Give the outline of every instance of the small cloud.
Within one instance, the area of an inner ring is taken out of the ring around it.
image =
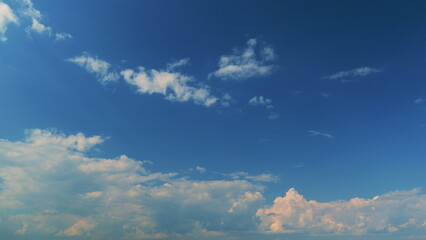
[[[13,23],[17,24],[18,23],[18,19],[11,8],[6,4],[2,2],[0,2],[0,41],[6,41],[7,39],[5,35],[6,32],[9,24]]]
[[[73,38],[71,34],[67,33],[56,33],[55,36],[55,41],[65,40],[67,39],[71,39]]]
[[[256,106],[268,105],[271,104],[272,100],[270,99],[265,98],[262,96],[255,96],[249,100],[249,105]]]
[[[326,92],[321,92],[321,96],[325,98],[331,97],[330,96],[330,94]]]
[[[272,111],[273,108],[274,110],[274,106],[272,104],[272,100],[264,97],[262,96],[253,96],[248,102],[249,105],[254,106],[261,106],[266,108],[269,112],[268,119],[273,120],[278,118],[279,116],[279,114]]]
[[[33,18],[32,21],[32,25],[27,28],[27,32],[30,33],[31,31],[40,34],[45,34],[49,36],[50,36],[52,31],[51,27],[49,27],[41,23],[35,18]]]
[[[361,67],[359,68],[358,68],[346,71],[342,71],[326,76],[325,76],[322,78],[329,79],[333,79],[331,80],[339,79],[343,82],[352,82],[354,78],[360,77],[364,77],[371,74],[380,72],[382,71],[374,68],[366,67]]]
[[[333,138],[333,136],[327,133],[323,133],[318,131],[317,131],[310,130],[306,132],[310,135],[308,136],[321,136],[329,139]]]
[[[220,57],[218,65],[219,69],[209,74],[209,77],[215,77],[219,78],[223,80],[242,80],[255,77],[265,76],[271,74],[273,69],[272,65],[266,64],[276,58],[276,56],[273,48],[269,46],[263,47],[258,45],[258,40],[254,38],[247,41],[247,47],[242,51],[234,50],[234,54],[230,55],[224,55]]]
[[[418,98],[413,102],[416,104],[420,104],[418,105],[426,103],[426,99],[422,98]]]
[[[205,168],[198,166],[194,169],[196,170],[200,173],[205,173],[206,172],[206,168]]]
[[[89,53],[85,52],[82,55],[67,59],[67,61],[74,63],[83,68],[90,73],[95,74],[98,79],[98,81],[102,83],[102,84],[106,84],[112,82],[116,82],[119,78],[119,77],[118,73],[112,72],[110,70],[110,64],[107,62],[98,58],[97,56],[91,56]]]
[[[185,66],[189,64],[189,60],[191,59],[188,58],[183,58],[185,59],[181,59],[167,64],[167,69],[170,70],[170,71],[180,67]]]

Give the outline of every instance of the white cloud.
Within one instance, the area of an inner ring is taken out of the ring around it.
[[[310,130],[306,132],[310,135],[308,136],[321,136],[329,139],[333,138],[333,136],[327,133],[323,133],[318,131]]]
[[[247,41],[247,48],[242,51],[235,50],[233,55],[224,55],[220,57],[218,65],[219,69],[209,74],[209,78],[213,76],[225,80],[243,80],[249,78],[264,76],[271,74],[273,69],[272,65],[266,64],[275,58],[275,54],[274,51],[271,47],[267,46],[266,47],[258,46],[258,40],[254,38]]]
[[[201,173],[205,173],[206,172],[206,168],[205,168],[198,166],[194,169]]]
[[[185,59],[181,59],[167,64],[167,68],[170,72],[171,71],[175,69],[189,64],[189,58],[183,58]]]
[[[262,106],[266,108],[269,112],[268,119],[272,120],[276,119],[281,115],[271,110],[275,108],[274,107],[272,104],[272,100],[264,97],[262,96],[253,96],[248,102],[249,105],[254,106]]]
[[[55,33],[52,28],[52,27],[45,25],[47,24],[42,23],[43,15],[39,10],[35,8],[33,2],[30,0],[19,0],[17,1],[21,3],[20,16],[24,18],[29,18],[31,21],[31,25],[25,28],[28,34],[35,33],[49,36],[50,37],[54,37],[55,41],[62,40],[71,39],[72,37],[69,33],[65,33],[63,32],[59,33]]]
[[[206,86],[197,87],[191,86],[188,84],[194,81],[191,77],[181,74],[182,73],[166,70],[154,70],[156,69],[147,70],[143,67],[139,67],[137,71],[129,69],[121,71],[121,74],[128,84],[136,86],[138,93],[145,94],[159,94],[164,95],[167,100],[173,101],[184,102],[191,101],[195,103],[209,107],[216,103],[219,99],[218,97],[212,96],[208,87]]]
[[[65,40],[67,39],[71,39],[73,38],[71,34],[67,33],[56,33],[55,36],[55,41]]]
[[[97,136],[88,137],[81,133],[68,136],[57,132],[38,129],[27,131],[27,137],[22,141],[11,141],[0,138],[0,233],[4,239],[50,239],[73,236],[83,239],[118,239],[165,238],[199,239],[204,236],[221,236],[227,232],[256,230],[255,214],[263,201],[263,186],[249,179],[215,180],[194,180],[184,176],[179,176],[175,173],[149,172],[141,162],[124,156],[112,159],[90,157],[93,148],[103,142],[104,138]]]
[[[74,63],[78,65],[83,68],[90,73],[95,74],[99,81],[103,84],[107,84],[111,82],[116,82],[119,78],[119,77],[118,73],[110,71],[110,69],[111,65],[107,62],[98,58],[97,56],[92,56],[88,53],[84,52],[82,55],[67,59],[67,61]]]
[[[326,76],[322,77],[328,79],[341,79],[342,82],[349,82],[353,81],[351,79],[358,77],[364,77],[371,74],[380,72],[382,71],[374,68],[366,67],[361,67],[359,68],[358,68],[346,71],[342,71]]]
[[[284,197],[277,197],[271,207],[257,210],[257,215],[261,221],[261,229],[267,232],[276,233],[290,233],[299,232],[313,234],[340,234],[359,235],[376,233],[397,232],[406,232],[410,233],[416,230],[426,230],[422,224],[426,219],[426,195],[420,195],[418,189],[407,191],[394,191],[371,199],[355,198],[345,201],[336,201],[323,203],[312,200],[307,200],[293,188],[288,191]]]
[[[264,98],[263,96],[255,96],[249,100],[249,104],[255,106],[257,106],[270,105],[272,101],[271,100],[271,99]]]
[[[38,21],[37,19],[33,18],[32,21],[32,25],[26,30],[31,31],[38,33],[39,34],[44,34],[51,35],[52,30],[51,27],[46,26]]]
[[[15,15],[12,9],[6,4],[2,2],[0,2],[0,41],[6,41],[7,39],[5,35],[6,32],[9,24],[12,23],[18,23],[18,19]]]

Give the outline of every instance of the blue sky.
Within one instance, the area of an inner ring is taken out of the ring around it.
[[[426,72],[424,68],[426,49],[425,15],[426,3],[419,1],[210,1],[140,1],[80,0],[70,1],[0,0],[0,175],[0,235],[12,239],[345,239],[426,239],[426,196],[423,192],[426,149]]]

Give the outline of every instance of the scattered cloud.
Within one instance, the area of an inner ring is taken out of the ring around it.
[[[191,101],[197,104],[209,107],[216,103],[220,99],[211,95],[210,90],[207,86],[194,87],[189,85],[195,79],[177,72],[165,70],[154,70],[156,69],[147,70],[143,67],[139,67],[137,71],[129,69],[121,71],[121,75],[125,80],[129,84],[136,87],[138,93],[145,94],[161,94],[165,96],[165,99],[172,101],[184,102]]]
[[[424,224],[426,221],[426,195],[419,195],[419,189],[415,189],[408,191],[394,191],[371,199],[355,198],[345,201],[336,201],[323,203],[312,200],[307,200],[293,188],[288,191],[284,197],[277,197],[272,206],[258,210],[256,215],[261,219],[261,229],[270,233],[298,233],[321,234],[336,234],[359,235],[378,233],[399,232],[411,233],[415,230],[426,230]]]
[[[269,106],[273,106],[271,105],[272,101],[273,100],[265,98],[262,96],[255,96],[249,100],[249,104],[253,106],[265,106],[263,105]]]
[[[262,96],[253,96],[248,102],[249,105],[252,106],[262,106],[266,108],[269,112],[268,119],[273,120],[278,118],[279,116],[279,114],[274,112],[272,109],[274,109],[274,107],[272,104],[272,100],[270,99],[265,98]]]
[[[205,173],[206,171],[206,169],[202,167],[198,166],[194,169],[201,173]]]
[[[346,71],[342,71],[326,76],[325,76],[322,78],[329,79],[333,79],[331,80],[339,79],[343,82],[352,82],[355,78],[360,77],[364,77],[371,74],[381,72],[381,70],[373,68],[367,67],[361,67],[359,68],[358,68]]]
[[[185,59],[181,59],[167,64],[167,69],[171,71],[175,69],[189,64],[189,60],[191,59],[188,58],[183,58]]]
[[[223,80],[242,80],[250,78],[257,77],[265,76],[271,74],[273,69],[273,65],[269,65],[268,63],[276,58],[275,51],[269,46],[259,46],[258,40],[254,38],[247,41],[247,47],[242,51],[235,49],[234,54],[230,55],[224,55],[220,57],[218,65],[219,69],[209,74],[209,77],[215,77],[219,78]]]
[[[188,64],[189,59],[184,59],[168,64],[166,70],[159,70],[153,69],[147,70],[143,67],[138,67],[137,70],[127,69],[121,70],[120,74],[110,70],[111,64],[98,58],[97,56],[93,56],[85,51],[82,55],[67,59],[67,61],[74,63],[85,69],[90,73],[95,74],[99,81],[103,84],[119,81],[120,76],[129,84],[135,87],[138,93],[143,94],[160,94],[165,96],[165,99],[170,101],[185,102],[191,101],[197,104],[209,107],[219,102],[223,106],[228,106],[231,99],[228,93],[221,98],[215,97],[210,93],[210,89],[207,85],[199,84],[197,86],[195,79],[174,70],[174,69],[182,66]]]
[[[28,21],[30,25],[25,28],[25,31],[30,35],[33,33],[44,35],[51,37],[55,37],[55,41],[69,39],[73,37],[68,33],[55,33],[51,27],[46,25],[42,22],[43,14],[39,10],[35,8],[33,2],[30,0],[16,0],[18,7],[17,11],[17,15],[15,15],[12,9],[5,3],[1,1],[0,4],[0,41],[7,41],[5,34],[7,27],[10,23],[16,23],[21,22],[26,25]]]
[[[90,73],[95,74],[98,79],[98,81],[102,83],[103,84],[107,84],[112,82],[116,82],[119,78],[119,74],[115,72],[110,71],[110,69],[111,65],[107,62],[98,58],[97,56],[92,56],[88,53],[86,52],[82,54],[82,55],[67,59],[67,61],[74,63],[78,65],[83,68]]]
[[[39,34],[45,34],[50,36],[52,31],[51,27],[49,27],[39,22],[37,19],[33,18],[32,20],[32,24],[31,26],[27,28],[27,32],[33,31]]]
[[[310,130],[306,132],[310,135],[308,136],[321,136],[329,139],[333,138],[333,136],[327,133],[323,133],[318,131]]]
[[[123,155],[113,159],[90,157],[92,150],[106,139],[100,136],[87,136],[81,133],[66,135],[55,131],[34,129],[26,132],[27,136],[23,141],[11,141],[0,138],[0,208],[2,213],[0,217],[0,232],[5,239],[29,238],[34,239],[51,239],[55,237],[76,237],[80,239],[118,239],[162,238],[200,239],[200,236],[216,236],[220,237],[228,232],[239,231],[251,231],[257,228],[256,211],[262,206],[264,199],[262,193],[265,187],[259,182],[274,178],[263,175],[236,179],[198,180],[172,173],[152,172],[146,169],[144,162],[138,161]],[[199,166],[198,171],[205,170]]]
[[[71,34],[67,33],[56,33],[55,36],[55,41],[65,40],[67,39],[71,39],[73,38]]]
[[[6,32],[9,24],[14,23],[18,23],[18,19],[11,8],[6,4],[2,2],[0,2],[0,41],[6,41],[7,39],[5,35]]]

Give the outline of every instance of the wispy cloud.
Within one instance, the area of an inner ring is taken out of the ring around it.
[[[107,235],[119,239],[155,238],[160,237],[171,239],[181,238],[186,239],[199,239],[194,234],[204,237],[213,234],[224,234],[228,231],[251,231],[257,228],[257,221],[254,217],[257,210],[262,206],[264,199],[262,194],[264,187],[259,182],[272,178],[265,175],[233,179],[200,180],[194,179],[174,173],[150,172],[143,163],[123,155],[116,158],[95,158],[90,156],[91,150],[105,140],[99,136],[88,137],[81,133],[70,135],[44,130],[30,130],[23,141],[0,140],[0,173],[1,185],[0,198],[1,220],[0,231],[5,239],[29,238],[46,239],[69,236],[81,239],[104,239]]]
[[[266,108],[269,112],[268,119],[272,119],[270,120],[277,119],[279,116],[279,114],[273,111],[274,107],[272,104],[272,100],[264,97],[262,96],[253,96],[248,102],[249,105],[252,106],[261,106]]]
[[[261,221],[261,227],[264,231],[272,233],[298,233],[321,234],[338,234],[361,235],[376,233],[400,232],[411,233],[415,230],[424,228],[426,225],[426,208],[424,204],[426,201],[426,195],[419,195],[419,189],[415,189],[408,191],[394,191],[371,199],[355,198],[345,201],[335,201],[322,203],[314,200],[308,201],[293,188],[288,191],[284,197],[277,197],[271,207],[260,209],[256,212]]]
[[[233,179],[246,179],[258,182],[277,182],[279,181],[279,177],[273,174],[268,173],[264,173],[259,175],[249,175],[249,173],[242,171],[238,172],[236,172],[228,174],[223,174],[223,175],[231,177]]]
[[[71,39],[73,38],[71,34],[67,33],[56,33],[55,36],[55,41],[65,40],[67,39]]]
[[[359,68],[358,68],[346,71],[340,71],[327,76],[322,77],[328,79],[339,79],[343,82],[350,82],[357,78],[358,77],[364,77],[371,74],[381,72],[381,70],[373,68],[367,67],[361,67]]]
[[[219,69],[209,74],[209,78],[213,76],[225,80],[243,80],[249,78],[264,76],[271,74],[273,69],[273,65],[268,65],[268,62],[272,61],[276,56],[273,48],[268,46],[259,46],[258,40],[254,38],[247,41],[247,47],[242,51],[234,50],[234,54],[230,55],[225,55],[221,56],[218,65]]]
[[[175,69],[189,64],[190,59],[188,58],[182,58],[184,59],[177,60],[167,64],[167,68],[170,72],[171,71]]]
[[[0,41],[6,41],[7,39],[7,37],[5,35],[6,32],[9,24],[14,23],[18,23],[18,19],[11,8],[6,4],[2,2],[0,2]]]
[[[318,131],[310,130],[306,132],[310,135],[308,136],[321,136],[329,139],[333,138],[333,136],[327,133],[323,133]]]
[[[419,104],[420,105],[426,103],[426,99],[422,98],[417,98],[414,102],[415,104]]]
[[[100,59],[96,56],[92,56],[88,53],[86,52],[82,54],[82,55],[67,59],[67,61],[74,63],[78,65],[83,68],[90,73],[95,74],[98,79],[98,81],[102,83],[102,84],[106,84],[112,82],[116,82],[119,78],[119,74],[115,72],[110,71],[111,64],[105,61]]]

